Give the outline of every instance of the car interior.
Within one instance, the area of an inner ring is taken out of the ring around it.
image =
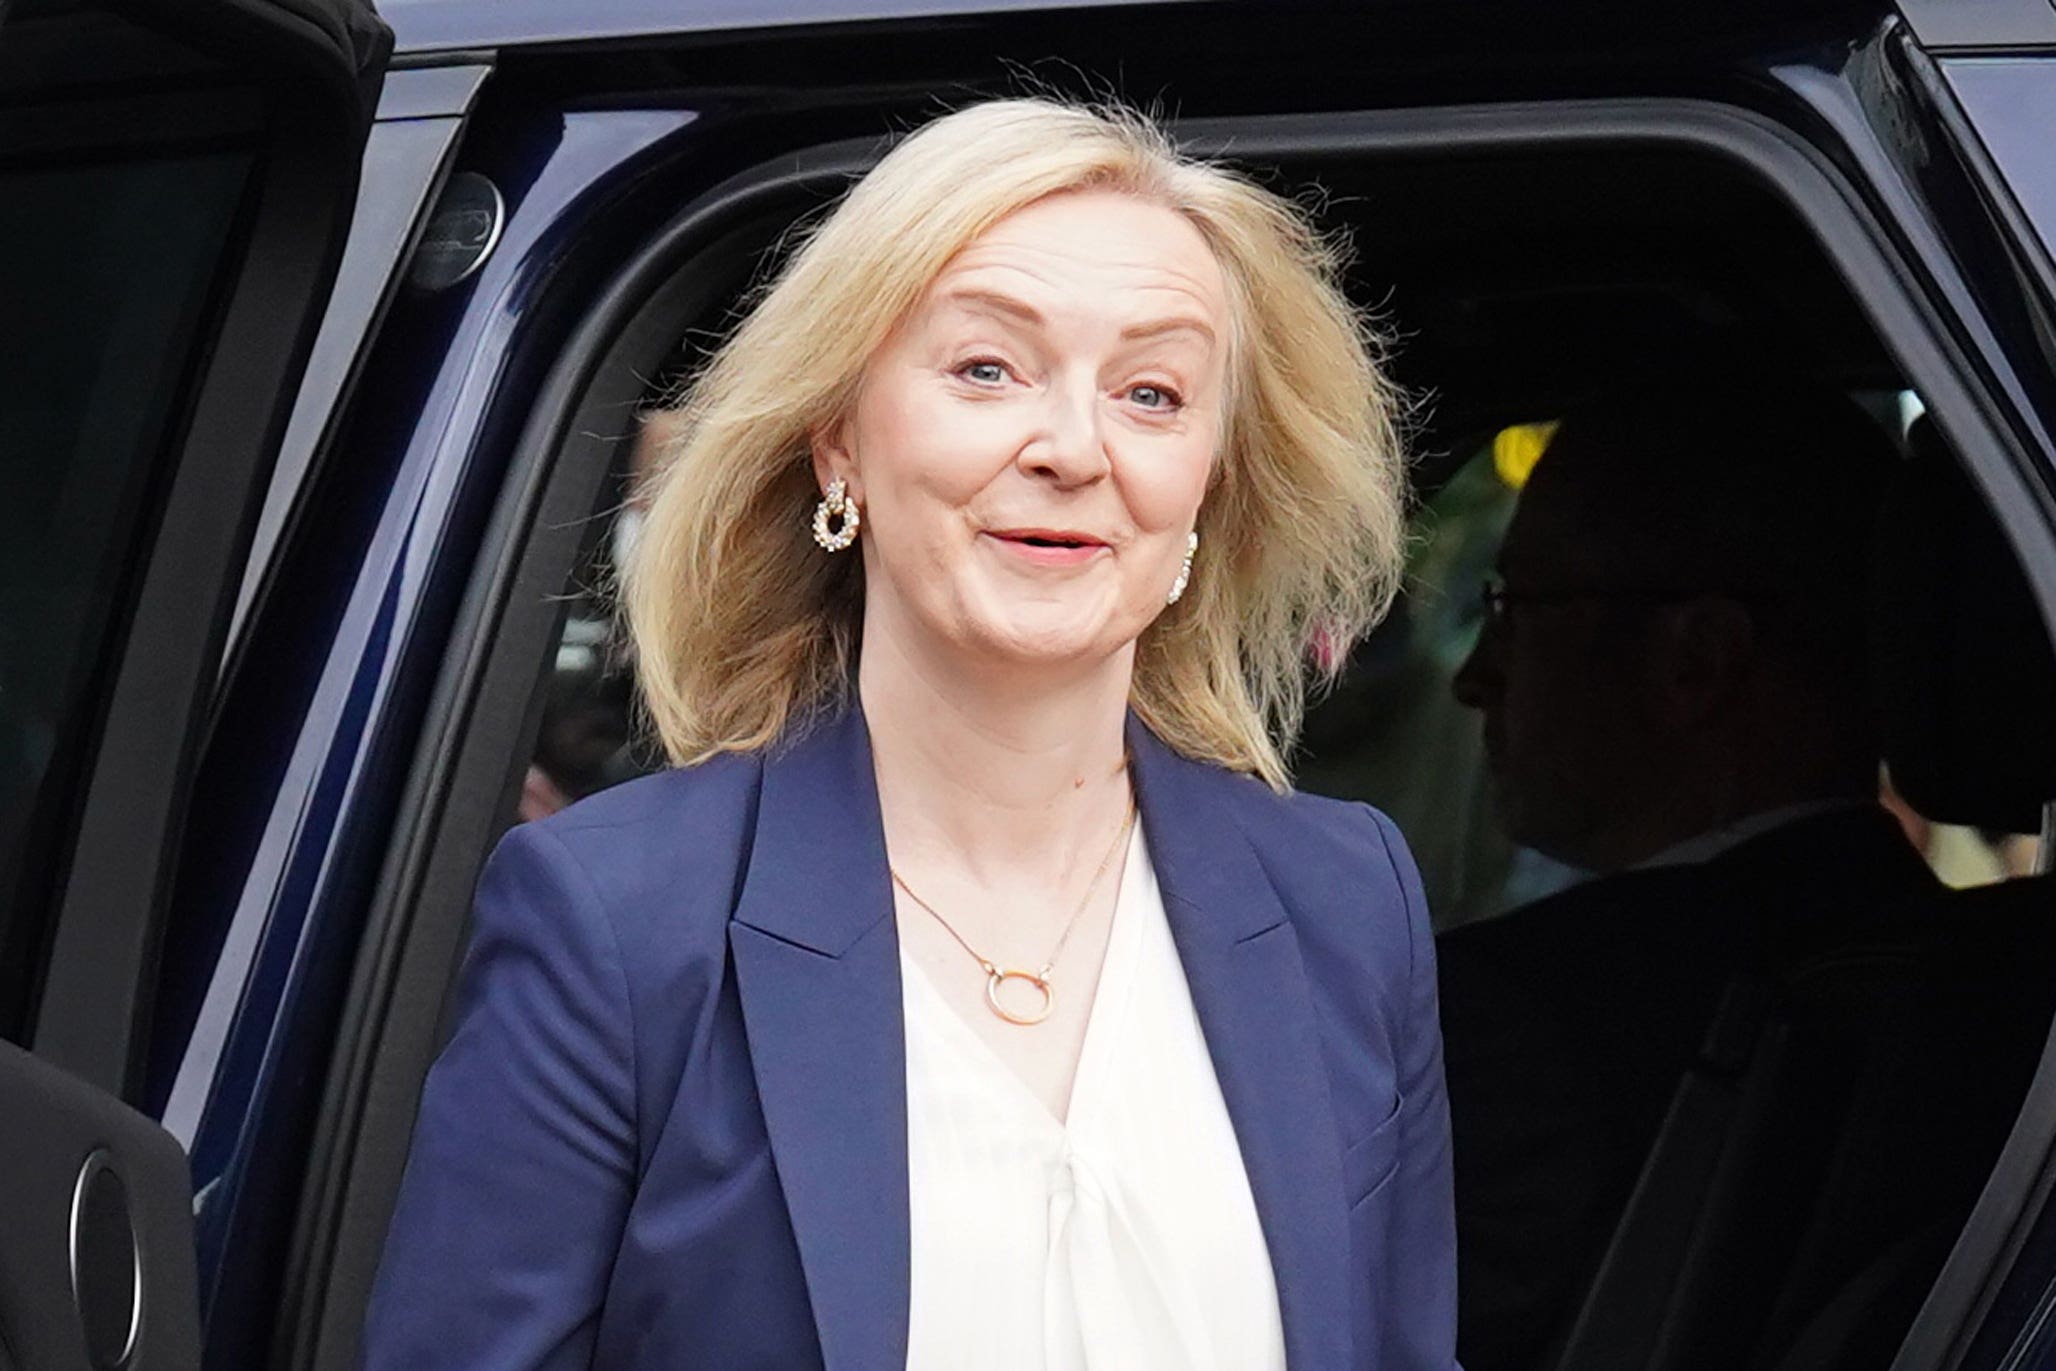
[[[1737,986],[1684,1077],[1603,1259],[1586,1276],[1576,1314],[1536,1371],[1635,1367],[1883,1367],[1962,1232],[2041,1056],[2054,1004],[2025,972],[2051,951],[2038,836],[2056,789],[2056,738],[2042,712],[2056,675],[2041,609],[1984,491],[1975,418],[1940,411],[1930,383],[1949,363],[1886,331],[1873,277],[1852,272],[1860,224],[1819,208],[1820,187],[1780,183],[1759,160],[1659,130],[1644,135],[1446,140],[1427,132],[1379,146],[1225,139],[1250,174],[1309,203],[1353,248],[1352,287],[1389,342],[1391,373],[1409,397],[1415,535],[1403,598],[1309,715],[1294,763],[1302,788],[1377,803],[1397,820],[1417,855],[1440,930],[1494,917],[1579,875],[1511,844],[1492,825],[1476,717],[1453,700],[1449,683],[1482,625],[1476,591],[1547,431],[1535,428],[1650,354],[1737,358],[1842,390],[1882,424],[1905,455],[1879,542],[1874,617],[1890,784],[1909,834],[1947,883],[1967,888],[1949,927],[1882,928],[1875,946],[1774,987]],[[499,752],[496,815],[475,825],[471,871],[499,830],[661,765],[633,710],[632,663],[610,598],[616,564],[635,532],[634,486],[666,434],[665,411],[791,223],[841,183],[836,174],[787,183],[774,213],[757,204],[710,247],[634,276],[634,295],[569,387],[525,517],[554,531],[504,577],[530,629],[500,636],[498,652],[529,654],[480,708],[478,730],[517,746]],[[469,884],[462,873],[420,884],[416,934],[434,949],[414,993],[452,974]],[[392,1099],[418,1088],[435,1035],[383,1040]],[[363,1288],[383,1220],[376,1200],[356,1218],[359,1242],[337,1289]],[[1937,1175],[1917,1213],[1879,1213],[1907,1175]],[[396,1183],[402,1128],[375,1143],[379,1185]],[[1855,1264],[1827,1234],[1869,1222],[1869,1259]],[[1751,398],[1709,383],[1706,422]]]

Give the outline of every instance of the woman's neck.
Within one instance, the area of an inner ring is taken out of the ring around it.
[[[1061,878],[1081,860],[1090,867],[1128,805],[1124,734],[1133,649],[1076,677],[1027,681],[1012,670],[964,671],[867,634],[858,675],[858,689],[870,736],[888,846],[901,869],[947,863],[978,883],[1011,879],[1028,869]]]

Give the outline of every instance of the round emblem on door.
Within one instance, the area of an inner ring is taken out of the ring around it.
[[[505,203],[495,184],[485,176],[469,171],[456,173],[447,182],[424,229],[409,270],[409,282],[426,290],[440,290],[464,280],[480,268],[499,240],[505,220]]]

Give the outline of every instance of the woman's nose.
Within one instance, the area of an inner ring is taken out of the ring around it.
[[[1097,384],[1057,383],[1048,387],[1040,431],[1021,449],[1020,461],[1033,474],[1041,475],[1067,487],[1089,483],[1105,475],[1109,469]]]

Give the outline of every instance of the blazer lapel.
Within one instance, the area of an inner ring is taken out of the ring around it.
[[[896,924],[868,736],[860,712],[853,707],[766,761],[753,844],[730,935],[747,1037],[775,1165],[794,1228],[827,1371],[868,1371],[905,1364],[909,1299],[909,1231],[904,1034]]]
[[[1145,833],[1171,929],[1236,1135],[1269,1250],[1280,1302],[1288,1364],[1296,1371],[1339,1371],[1349,1365],[1351,1318],[1347,1281],[1350,1253],[1339,1138],[1306,970],[1286,912],[1247,837],[1231,816],[1235,787],[1252,783],[1174,754],[1131,715],[1128,730],[1133,776]]]
[[[905,1364],[909,1289],[905,1046],[896,924],[868,738],[860,712],[852,708],[766,761],[755,836],[730,934],[748,1041],[777,1170],[795,1231],[827,1371],[866,1371]],[[1129,740],[1138,805],[1170,924],[1249,1177],[1278,1285],[1288,1363],[1297,1371],[1347,1367],[1350,1332],[1349,1251],[1339,1144],[1307,975],[1286,911],[1229,809],[1243,781],[1173,754],[1131,716]]]

